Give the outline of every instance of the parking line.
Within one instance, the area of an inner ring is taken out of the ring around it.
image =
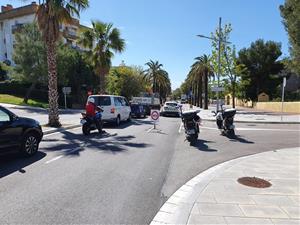
[[[61,156],[58,156],[52,159],[45,162],[45,164],[48,164],[59,159],[63,157],[63,155],[59,155]]]

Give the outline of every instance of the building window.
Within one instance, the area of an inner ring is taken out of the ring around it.
[[[6,44],[6,38],[3,39],[4,44]]]
[[[5,53],[5,57],[7,60],[7,53]]]
[[[3,22],[0,22],[0,29],[3,30]]]

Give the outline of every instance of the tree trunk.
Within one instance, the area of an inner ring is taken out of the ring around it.
[[[232,107],[235,108],[235,81],[233,81],[232,84]]]
[[[49,108],[48,125],[52,127],[60,127],[61,125],[59,121],[59,113],[58,100],[57,75],[56,54],[55,41],[47,41],[46,45],[47,47],[47,54],[48,74],[48,90]]]
[[[195,106],[199,107],[199,96],[198,93],[199,95],[198,90],[198,84],[199,83],[195,82]]]
[[[203,84],[202,79],[202,75],[201,78],[199,80],[199,86],[198,89],[200,98],[199,96],[200,106],[200,108],[203,108],[203,104],[202,93],[203,92],[202,88]]]
[[[27,104],[30,97],[32,91],[35,87],[37,83],[37,81],[34,81],[31,85],[29,89],[27,91],[25,96],[23,100],[23,102]]]
[[[204,109],[208,109],[208,75],[206,72],[204,75],[204,93],[205,91],[204,95],[205,93],[204,102]]]
[[[192,85],[193,88],[192,91],[193,89],[192,94],[192,105],[195,105],[196,103],[196,90],[195,92],[196,88],[195,84]]]

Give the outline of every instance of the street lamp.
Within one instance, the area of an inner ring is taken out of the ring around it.
[[[219,109],[219,94],[220,88],[219,90],[220,85],[220,81],[221,67],[220,56],[221,58],[221,43],[230,44],[232,43],[225,40],[223,40],[221,32],[221,16],[219,19],[219,36],[218,38],[214,38],[203,35],[197,35],[198,37],[203,38],[209,39],[211,40],[218,41],[218,66],[217,83],[217,107],[216,111],[220,110]]]

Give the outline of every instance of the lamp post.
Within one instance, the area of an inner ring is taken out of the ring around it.
[[[230,44],[232,43],[225,40],[223,40],[221,32],[221,16],[219,19],[219,24],[218,31],[219,29],[219,34],[217,39],[215,38],[210,37],[203,35],[196,35],[199,37],[208,39],[216,41],[218,41],[218,66],[217,83],[217,104],[216,109],[218,112],[219,108],[219,95],[220,89],[219,91],[220,84],[221,66],[220,57],[221,59],[221,43]]]

